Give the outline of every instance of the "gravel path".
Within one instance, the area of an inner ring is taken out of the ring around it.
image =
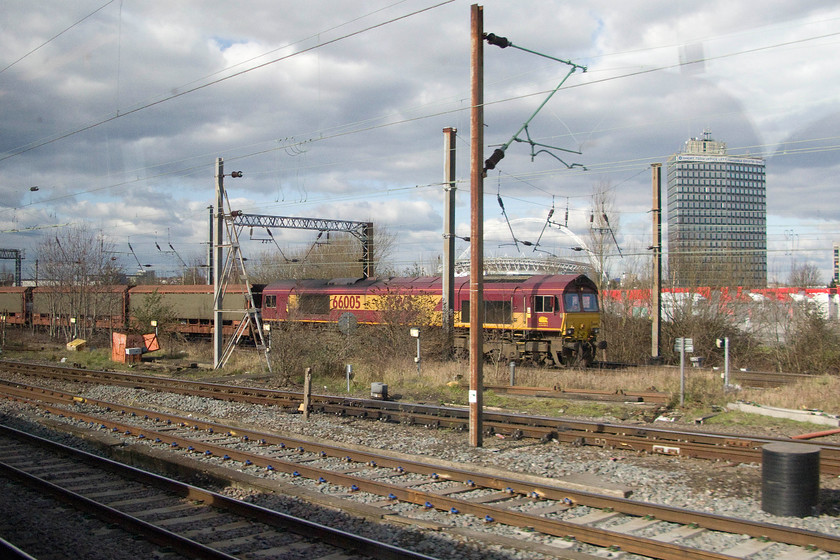
[[[595,476],[607,483],[628,486],[634,491],[630,499],[723,514],[751,520],[798,527],[829,534],[840,535],[840,479],[822,476],[819,515],[803,518],[785,518],[769,515],[761,510],[761,467],[756,464],[733,464],[658,455],[646,455],[589,447],[576,447],[556,442],[539,443],[535,441],[488,437],[483,448],[471,448],[466,433],[313,414],[308,422],[300,415],[283,414],[270,407],[235,403],[203,398],[122,388],[84,385],[65,389],[85,396],[135,406],[194,415],[198,418],[288,435],[300,435],[318,440],[384,449],[459,463],[469,463],[551,478],[556,478],[583,473]],[[439,535],[432,539],[420,531],[398,532],[385,528],[394,542],[403,547],[416,540],[422,552],[444,558],[481,558],[519,559],[539,557],[499,549],[476,551],[461,540],[452,541]],[[242,497],[269,506],[277,505],[305,517],[307,505],[281,496],[259,496],[240,491],[230,491]],[[759,560],[786,557],[777,545],[750,558]],[[454,516],[432,510],[422,514],[429,519],[452,525]],[[21,405],[4,402],[0,406],[0,412],[16,417]],[[495,528],[512,536],[518,535],[520,530]],[[840,555],[820,555],[821,559],[836,558]],[[358,525],[358,521],[347,519],[349,525]],[[595,549],[577,548],[591,553]]]

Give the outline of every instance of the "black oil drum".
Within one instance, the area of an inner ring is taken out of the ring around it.
[[[818,502],[820,447],[797,443],[778,442],[764,445],[762,449],[762,511],[779,516],[804,517],[812,514]]]

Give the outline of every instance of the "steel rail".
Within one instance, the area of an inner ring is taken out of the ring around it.
[[[499,476],[493,476],[402,459],[390,459],[385,456],[305,441],[168,414],[77,397],[75,401],[99,405],[110,404],[113,411],[139,416],[148,416],[188,427],[241,436],[246,435],[267,445],[284,445],[291,455],[305,451],[349,458],[362,462],[375,461],[377,466],[412,469],[421,474],[433,473],[444,479],[464,482],[469,481],[490,488],[578,504],[601,509],[608,509],[634,516],[650,516],[658,520],[684,524],[693,524],[711,530],[750,535],[756,538],[768,538],[777,542],[806,547],[815,547],[828,552],[840,552],[840,537],[772,524],[729,518],[712,514],[562,488]],[[271,470],[281,471],[358,489],[385,496],[394,495],[399,499],[421,505],[429,503],[439,509],[455,508],[466,513],[491,517],[500,522],[535,528],[544,533],[559,536],[572,535],[579,540],[602,546],[615,546],[620,541],[623,550],[631,551],[623,535],[607,543],[603,533],[592,533],[579,525],[483,504],[476,504],[431,492],[422,491],[384,482],[366,480],[348,472],[344,473],[238,450],[172,434],[139,428],[135,425],[41,404],[46,410],[105,428],[117,433],[157,442],[183,449],[193,448],[194,454],[209,453]],[[44,396],[67,404],[69,395],[49,390]],[[637,552],[659,558],[683,558],[680,556],[661,556],[654,553],[642,542]],[[695,549],[685,548],[679,555],[691,551],[691,557],[730,558],[726,556],[695,556]],[[661,548],[662,542],[654,541]]]
[[[1,557],[7,560],[38,560],[38,559],[28,554],[16,546],[2,538],[0,538],[0,557]]]
[[[732,434],[717,434],[580,420],[485,411],[483,415],[484,427],[488,432],[517,437],[552,438],[568,443],[707,459],[754,463],[760,462],[763,445],[775,442],[790,442],[790,438],[757,437]],[[301,393],[111,372],[103,372],[16,362],[0,361],[0,366],[8,366],[23,374],[28,366],[36,369],[40,374],[74,381],[103,382],[158,391],[182,392],[198,396],[276,406],[289,411],[297,411],[303,398]],[[311,395],[311,409],[319,412],[461,430],[467,430],[470,412],[465,408],[417,404],[324,395]],[[805,445],[815,445],[821,448],[820,465],[823,474],[840,475],[840,445],[811,441],[799,441]]]
[[[651,391],[616,391],[589,389],[575,389],[559,387],[535,387],[500,385],[491,385],[485,384],[483,389],[497,393],[524,396],[554,398],[564,398],[576,400],[591,400],[617,402],[628,402],[652,404],[666,404],[672,396],[668,393]]]
[[[249,503],[127,465],[5,426],[0,424],[0,432],[16,439],[66,455],[129,479],[193,500],[203,502],[212,506],[258,522],[287,530],[344,549],[379,559],[398,560],[437,560],[430,556],[397,547]],[[237,558],[100,503],[6,464],[0,462],[0,472],[51,494],[77,508],[95,515],[106,521],[116,521],[131,531],[141,535],[158,544],[171,547],[181,553],[197,558],[214,558],[229,560]]]

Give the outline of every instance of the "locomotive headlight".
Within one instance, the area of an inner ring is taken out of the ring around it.
[[[600,330],[598,327],[593,327],[590,332],[594,335],[599,334]]]
[[[568,336],[573,336],[575,331],[575,329],[573,328],[567,328],[565,332],[565,335]]]

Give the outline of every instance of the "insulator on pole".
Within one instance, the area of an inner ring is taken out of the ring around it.
[[[489,158],[485,162],[485,170],[491,170],[495,168],[499,161],[505,157],[505,152],[501,148],[497,148]]]
[[[485,38],[489,44],[498,46],[501,48],[506,48],[512,44],[507,38],[498,36],[492,33],[490,33],[485,36]]]

